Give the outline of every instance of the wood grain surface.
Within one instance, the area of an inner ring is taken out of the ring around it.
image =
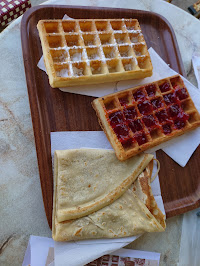
[[[52,89],[49,84],[47,75],[36,66],[42,55],[42,50],[36,25],[40,19],[61,19],[66,14],[73,18],[135,18],[139,20],[148,47],[153,47],[156,51],[170,67],[179,73],[185,76],[185,73],[174,33],[168,21],[160,15],[151,12],[136,10],[87,7],[61,6],[40,6],[32,8],[26,12],[22,19],[21,30],[22,47],[29,99],[35,139],[44,205],[49,226],[51,226],[53,199],[53,179],[50,144],[50,132],[61,131],[80,131],[101,130],[95,113],[91,105],[91,101],[95,98],[75,94],[62,92],[58,89]],[[167,217],[171,217],[185,212],[200,206],[200,166],[198,162],[200,155],[200,148],[198,148],[193,155],[186,167],[182,168],[170,158],[161,150],[157,152],[157,156],[161,164],[161,168],[159,176],[162,194]]]

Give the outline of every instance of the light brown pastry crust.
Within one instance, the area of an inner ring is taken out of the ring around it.
[[[119,162],[116,158],[114,152],[110,150],[94,149],[71,149],[73,150],[59,151],[55,151],[54,157],[55,167],[54,176],[57,181],[57,199],[56,203],[57,207],[57,218],[58,222],[83,217],[109,204],[118,198],[124,193],[137,177],[149,163],[152,159],[154,155],[146,154],[142,154],[131,159],[125,162]]]
[[[58,222],[57,217],[56,201],[58,196],[57,192],[58,188],[57,179],[54,179],[54,196],[53,221],[52,236],[55,241],[66,241],[86,239],[109,238],[115,238],[131,236],[146,232],[160,232],[164,231],[166,226],[165,221],[165,215],[160,211],[152,193],[150,182],[152,167],[152,162],[150,162],[146,169],[142,172],[131,186],[117,199],[112,202],[107,206],[103,207],[99,207],[99,209],[83,217],[71,220],[67,220],[62,222]],[[57,162],[54,166],[57,167]]]

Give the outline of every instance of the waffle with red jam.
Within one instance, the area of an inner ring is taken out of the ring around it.
[[[119,160],[124,160],[139,153],[155,146],[172,138],[183,134],[188,131],[192,130],[200,125],[200,116],[180,76],[177,75],[148,84],[129,89],[95,99],[92,104],[99,119],[99,121],[107,137],[114,149]]]

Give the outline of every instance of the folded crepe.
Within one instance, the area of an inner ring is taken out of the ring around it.
[[[153,158],[151,154],[142,154],[121,162],[117,159],[114,152],[109,150],[85,149],[76,150],[56,151],[54,155],[54,199],[52,236],[55,241],[65,241],[98,238],[114,238],[131,236],[146,232],[164,231],[165,227],[165,217],[159,209],[152,194],[150,184],[151,165],[149,165]]]

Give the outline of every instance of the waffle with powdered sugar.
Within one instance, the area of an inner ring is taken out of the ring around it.
[[[67,20],[40,20],[37,26],[41,41],[45,64],[51,87],[64,87],[78,85],[102,83],[130,79],[141,79],[152,75],[152,63],[147,48],[138,20],[134,19],[71,19]]]

